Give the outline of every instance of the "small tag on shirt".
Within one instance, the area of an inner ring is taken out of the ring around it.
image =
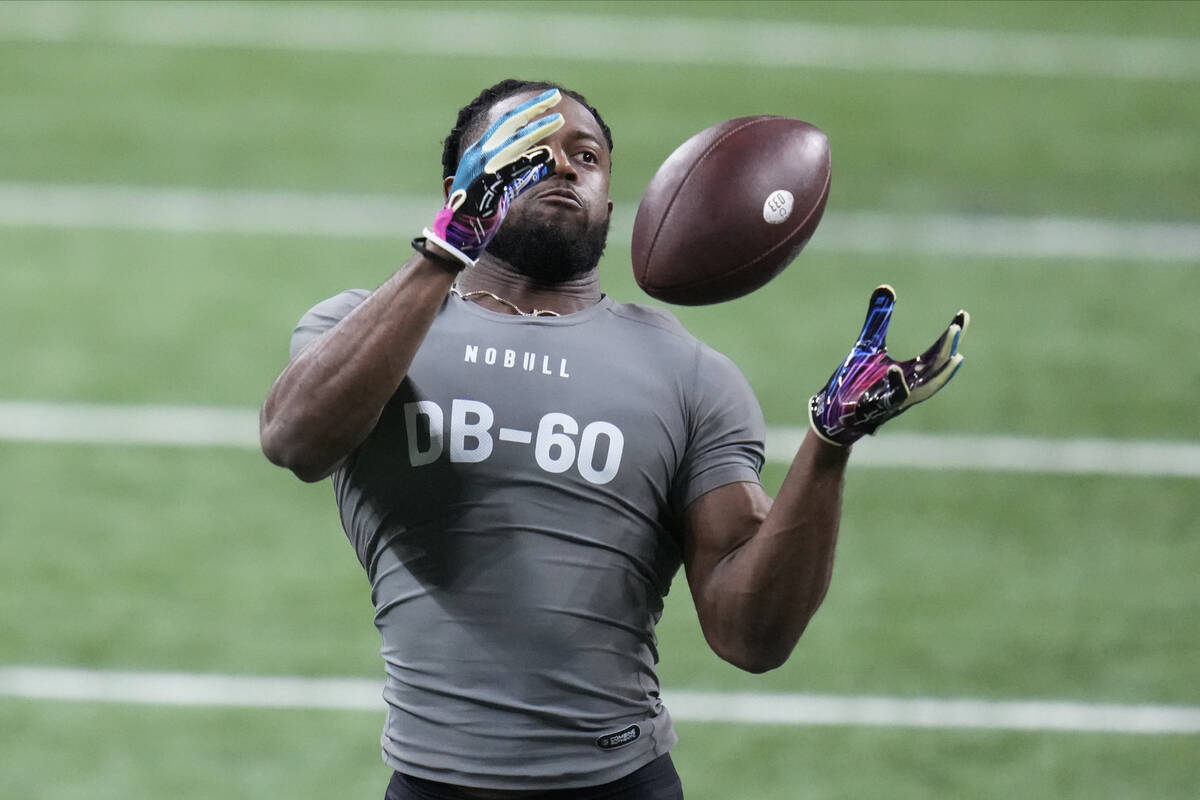
[[[620,731],[599,737],[596,741],[598,747],[608,750],[615,749],[629,744],[640,738],[641,731],[639,726],[635,724]]]

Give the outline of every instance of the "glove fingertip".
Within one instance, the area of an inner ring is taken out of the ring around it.
[[[946,385],[955,375],[960,368],[964,358],[961,354],[955,354],[949,361],[947,365],[939,376],[935,380],[935,391]]]
[[[530,124],[526,127],[512,133],[506,143],[498,149],[485,166],[485,170],[489,172],[495,172],[502,166],[517,159],[521,155],[529,155],[536,144],[543,139],[562,127],[565,121],[561,114],[555,114]],[[549,156],[549,148],[542,146]]]
[[[521,137],[523,141],[527,141],[531,144],[542,139],[561,128],[565,123],[565,119],[561,113],[556,113],[536,121],[521,131]]]
[[[953,341],[949,353],[952,355],[957,353],[960,344],[970,322],[970,315],[964,310],[960,310],[955,316],[948,330],[953,334]]]
[[[524,125],[560,101],[561,95],[557,89],[551,89],[525,103],[500,117],[480,138],[484,150],[488,151],[503,146],[503,142],[510,137]],[[556,114],[546,119],[561,118],[561,114]]]
[[[551,88],[538,95],[517,111],[525,111],[534,113],[534,114],[558,104],[562,98],[561,92],[556,88]]]
[[[515,135],[508,144],[496,152],[487,162],[484,167],[485,172],[496,174],[505,167],[516,164],[524,159],[528,163],[540,163],[532,160],[539,157],[549,161],[551,151],[545,146],[530,147],[543,136]]]
[[[952,324],[947,330],[950,339],[949,346],[946,350],[946,355],[952,357],[957,354],[962,335],[962,328],[956,324]]]
[[[858,341],[864,346],[873,350],[886,349],[886,338],[894,306],[895,296],[894,291],[889,285],[883,284],[872,293],[866,318]]]

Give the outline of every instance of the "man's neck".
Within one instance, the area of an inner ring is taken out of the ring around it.
[[[516,270],[505,262],[484,253],[475,266],[462,271],[456,284],[462,295],[474,292],[487,292],[502,298],[511,306],[482,294],[474,300],[488,309],[503,313],[519,313],[511,305],[527,313],[537,309],[562,314],[574,313],[590,307],[602,299],[598,270],[594,269],[579,277],[560,283],[539,282]]]

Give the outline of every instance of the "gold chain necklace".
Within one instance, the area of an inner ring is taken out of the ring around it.
[[[515,304],[487,290],[476,290],[463,293],[456,286],[452,286],[450,292],[465,301],[483,297],[488,297],[506,306],[522,316],[526,317],[549,316],[558,317],[560,313],[550,310],[536,309],[526,312]]]

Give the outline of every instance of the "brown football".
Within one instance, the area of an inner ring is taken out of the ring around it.
[[[636,215],[632,239],[632,263],[636,282],[648,295],[664,302],[683,305],[712,304],[741,297],[763,286],[782,271],[810,240],[824,212],[832,171],[827,134],[811,124],[787,117],[760,115],[729,120],[706,129],[687,140],[666,159],[646,188]]]

